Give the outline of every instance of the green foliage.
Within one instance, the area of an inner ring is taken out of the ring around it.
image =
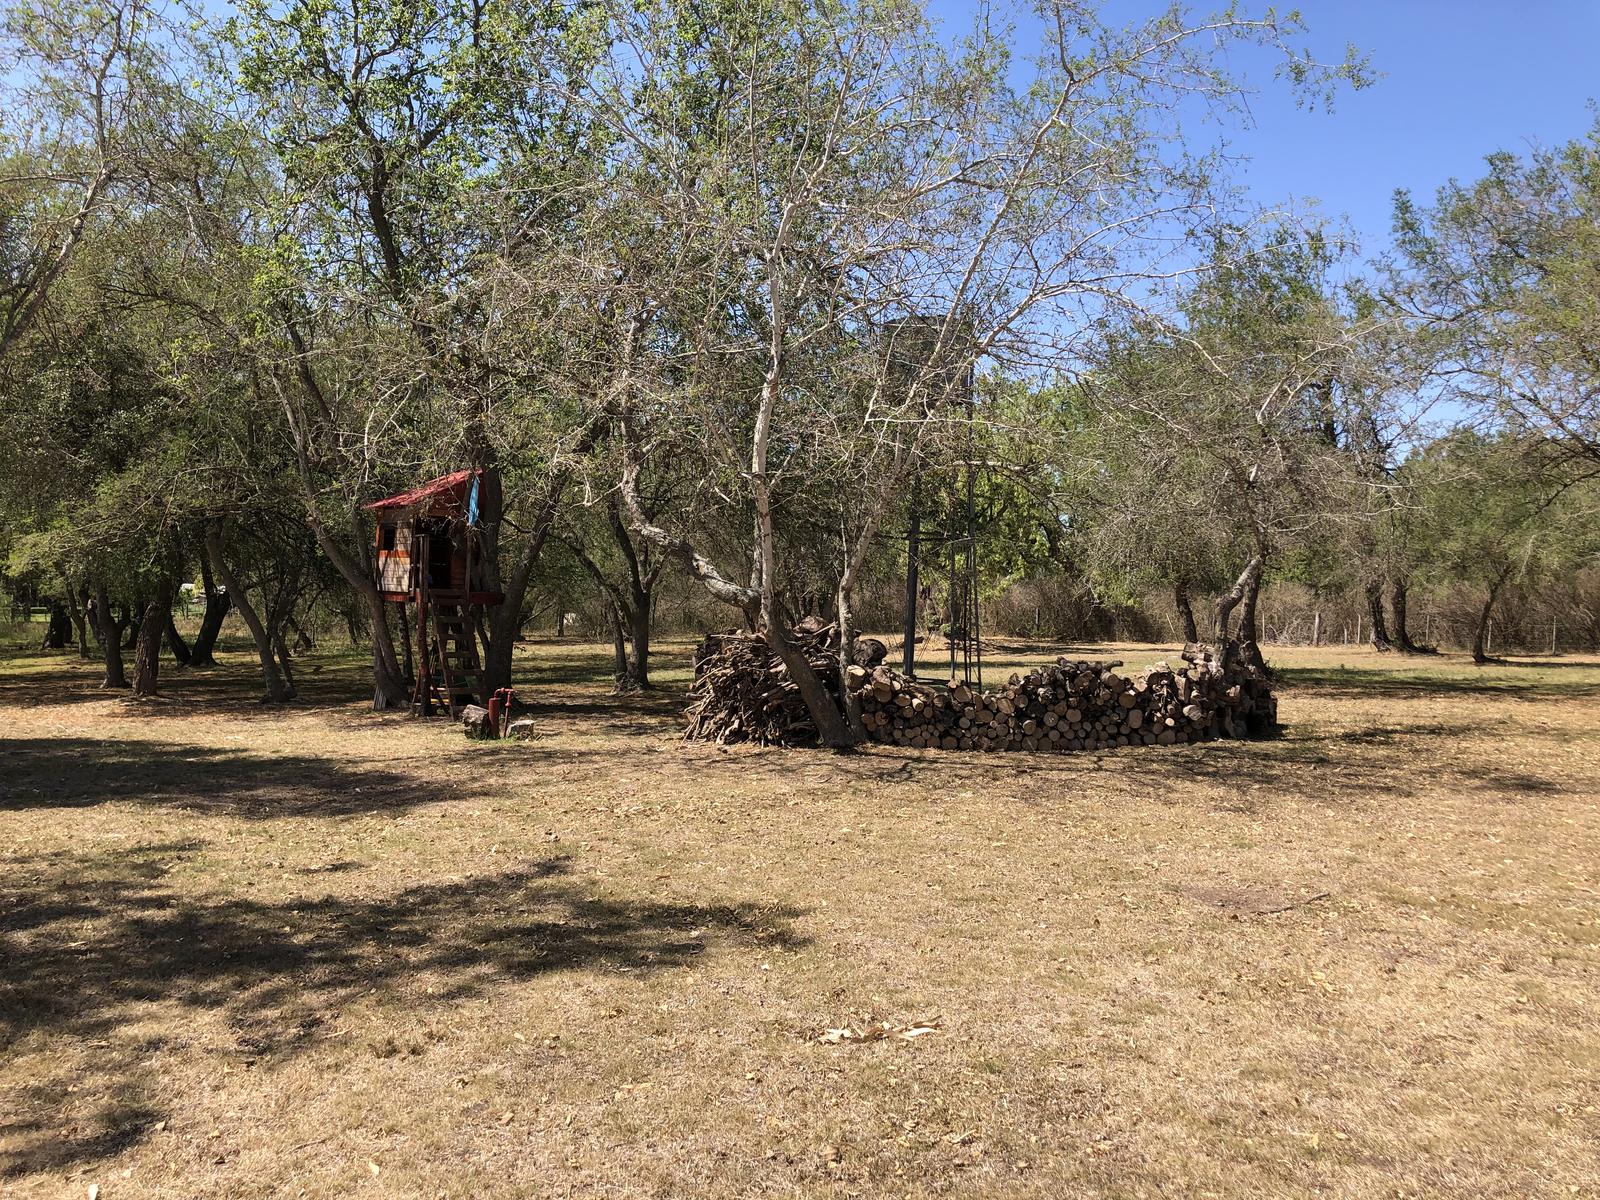
[[[1436,386],[1443,396],[1536,437],[1553,439],[1569,452],[1600,463],[1600,123],[1585,138],[1522,158],[1502,152],[1487,157],[1487,174],[1468,185],[1453,181],[1440,189],[1431,208],[1422,208],[1405,192],[1397,193],[1395,206],[1396,258],[1389,265],[1388,298],[1412,323],[1438,369]]]
[[[1209,236],[1207,266],[1178,297],[1179,317],[1168,322],[1137,315],[1108,329],[1092,380],[1102,477],[1088,481],[1088,499],[1096,508],[1092,558],[1110,589],[1120,596],[1181,584],[1203,591],[1218,589],[1254,556],[1282,575],[1303,574],[1328,553],[1344,522],[1362,507],[1382,453],[1376,433],[1384,421],[1385,385],[1374,366],[1371,341],[1377,325],[1350,306],[1328,280],[1344,251],[1321,232],[1279,225],[1258,232],[1226,227]]]
[[[243,585],[278,617],[294,612],[293,592],[365,594],[365,501],[467,463],[485,469],[491,565],[526,588],[545,534],[562,549],[541,567],[547,596],[667,561],[717,565],[734,592],[798,611],[899,573],[913,489],[927,528],[965,535],[969,486],[985,598],[1026,577],[1123,605],[1182,584],[1199,595],[1226,586],[1253,555],[1279,577],[1337,589],[1380,579],[1537,581],[1593,561],[1581,460],[1600,461],[1600,134],[1544,154],[1491,157],[1484,180],[1443,189],[1431,209],[1397,201],[1398,256],[1382,280],[1343,290],[1349,248],[1304,223],[1225,221],[1230,167],[1220,139],[1184,123],[1195,101],[1226,119],[1246,103],[1223,48],[1265,46],[1305,103],[1371,80],[1359,53],[1325,65],[1301,51],[1298,14],[1195,16],[1177,4],[1120,25],[1096,4],[1046,4],[1042,46],[1024,47],[987,20],[951,42],[912,0],[600,0],[580,6],[461,0],[238,0],[226,20],[175,27],[138,1],[70,8],[14,3],[0,26],[8,110],[0,115],[0,515],[8,570],[76,589],[94,578],[126,604],[193,566],[203,534],[221,532]],[[1442,397],[1475,405],[1484,431],[1430,437],[1407,417]],[[944,555],[929,551],[923,573],[937,583]]]
[[[1589,478],[1552,470],[1524,440],[1509,432],[1487,435],[1464,428],[1430,443],[1405,463],[1402,472],[1416,502],[1414,538],[1417,574],[1427,582],[1466,581],[1496,590],[1507,584],[1537,585],[1593,561],[1600,548],[1600,495]]]

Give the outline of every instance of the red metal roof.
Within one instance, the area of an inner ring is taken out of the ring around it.
[[[409,508],[429,501],[447,499],[458,505],[465,503],[469,486],[477,472],[470,468],[442,476],[411,489],[363,506],[370,511],[397,508]]]

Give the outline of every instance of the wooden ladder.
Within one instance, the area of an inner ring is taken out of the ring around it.
[[[474,636],[464,607],[455,603],[429,600],[429,615],[432,634],[429,663],[427,696],[417,695],[420,715],[430,715],[435,706],[446,710],[452,718],[458,717],[465,706],[477,702],[484,689],[484,678]]]

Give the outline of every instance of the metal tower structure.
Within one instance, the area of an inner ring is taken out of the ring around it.
[[[902,671],[915,677],[919,616],[923,609],[923,564],[928,554],[944,566],[948,581],[944,626],[948,647],[950,677],[982,687],[982,660],[977,559],[976,466],[973,450],[974,382],[972,365],[962,353],[945,353],[957,361],[944,370],[958,373],[945,400],[961,406],[965,429],[965,445],[958,473],[949,474],[942,486],[932,486],[922,463],[912,466],[908,511]],[[937,382],[942,368],[930,363],[947,320],[945,316],[915,316],[888,323],[886,331],[891,372],[905,381],[905,387],[931,373]],[[925,519],[938,520],[938,526],[929,529]]]

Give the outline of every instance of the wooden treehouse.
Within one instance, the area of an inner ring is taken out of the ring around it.
[[[484,568],[482,534],[478,524],[481,472],[463,469],[365,506],[376,514],[376,583],[384,599],[401,606],[406,671],[410,681],[412,711],[425,718],[442,709],[455,718],[465,705],[484,700],[485,687],[474,627],[484,608],[503,603],[503,593],[488,590]]]

